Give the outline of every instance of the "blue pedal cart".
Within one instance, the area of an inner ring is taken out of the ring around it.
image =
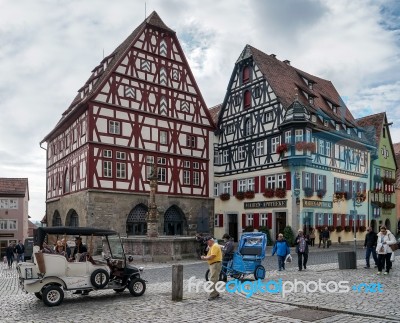
[[[253,274],[255,280],[264,279],[266,272],[264,267],[261,263],[265,257],[267,242],[267,237],[265,233],[257,232],[252,232],[248,233],[243,233],[239,242],[237,251],[233,254],[233,258],[228,262],[227,266],[222,266],[220,277],[220,280],[226,281],[228,277],[232,277],[236,279],[240,279],[247,275]],[[206,271],[206,280],[209,280],[209,270]]]

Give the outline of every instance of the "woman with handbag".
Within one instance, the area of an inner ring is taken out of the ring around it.
[[[378,275],[382,274],[382,270],[386,267],[385,275],[389,274],[392,265],[391,258],[392,254],[392,250],[390,246],[397,243],[395,238],[393,234],[388,230],[387,230],[386,226],[382,226],[378,235],[377,245],[376,249],[378,256]]]

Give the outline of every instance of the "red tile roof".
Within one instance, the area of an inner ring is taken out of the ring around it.
[[[53,129],[41,142],[42,143],[46,141],[55,133],[56,133],[60,126],[73,112],[80,111],[87,101],[91,99],[92,94],[96,92],[101,86],[103,82],[108,78],[119,61],[126,53],[134,40],[142,31],[147,25],[162,29],[170,33],[175,34],[175,31],[167,27],[155,11],[153,11],[126,39],[126,40],[119,45],[111,54],[104,58],[98,66],[92,70],[93,73],[82,87],[80,88],[78,93],[68,108],[62,115],[62,117]],[[80,92],[87,88],[92,81],[94,82],[91,90],[82,97]],[[108,61],[106,69],[103,69],[103,62],[105,62]],[[97,69],[98,74],[94,75]]]
[[[331,119],[354,126],[355,122],[354,117],[348,109],[333,85],[330,81],[311,75],[277,59],[274,55],[268,55],[247,44],[239,58],[238,61],[244,58],[252,56],[254,61],[257,65],[274,91],[282,105],[286,108],[295,100],[296,88],[300,89],[298,98],[301,103],[311,108],[310,111],[319,112],[328,115]],[[303,91],[309,95],[314,97],[314,104],[310,105],[307,98],[303,93]],[[337,107],[337,113],[334,113],[328,104],[327,99],[333,105]],[[313,84],[313,88],[309,89],[307,84],[304,79]]]
[[[212,118],[215,124],[217,124],[218,120],[219,113],[221,109],[222,105],[223,104],[219,104],[215,106],[210,108],[209,111]]]
[[[28,200],[29,198],[28,178],[0,178],[0,196],[13,196],[24,197],[27,192],[28,195]]]

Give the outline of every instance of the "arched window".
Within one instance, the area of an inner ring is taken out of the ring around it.
[[[244,93],[244,108],[247,108],[251,107],[251,92],[248,90],[247,89]]]
[[[62,222],[61,217],[58,211],[56,210],[54,213],[53,217],[52,224],[53,227],[58,226],[62,226]]]
[[[180,208],[174,205],[175,206],[172,206],[165,212],[164,217],[164,231],[166,235],[182,235],[183,233],[184,226],[186,225],[186,220],[182,211]]]
[[[79,227],[79,217],[77,213],[74,209],[71,209],[68,213],[66,219],[66,226],[75,227]]]
[[[145,235],[147,232],[147,228],[146,215],[148,211],[148,207],[143,204],[140,204],[133,208],[130,212],[127,218],[126,225],[126,231],[128,235]]]
[[[251,67],[247,66],[243,68],[242,73],[242,77],[243,83],[245,83],[249,82],[250,78],[250,68]]]

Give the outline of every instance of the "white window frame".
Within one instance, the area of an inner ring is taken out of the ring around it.
[[[190,171],[188,170],[184,170],[183,173],[183,185],[189,185],[191,184],[190,179],[191,175],[190,177]]]
[[[193,174],[193,185],[196,186],[200,186],[200,173],[196,171],[194,171]]]
[[[251,212],[250,214],[246,214],[246,226],[253,226],[254,224],[254,216]]]
[[[246,156],[245,151],[245,147],[243,146],[238,146],[238,160],[244,160]]]
[[[117,162],[116,165],[116,178],[121,179],[126,179],[126,163]]]
[[[256,156],[260,156],[264,155],[264,141],[260,141],[256,142]]]
[[[167,145],[168,143],[168,132],[164,130],[160,130],[159,135],[159,143],[162,145]]]
[[[214,196],[219,196],[219,183],[214,183]]]
[[[116,154],[116,159],[121,160],[126,160],[126,153],[124,152],[117,151]]]
[[[277,150],[278,145],[280,145],[280,136],[275,137],[271,138],[271,151],[272,149],[271,153],[276,153],[276,148]]]
[[[273,189],[275,189],[276,185],[276,176],[274,175],[267,175],[266,178],[266,188]]]
[[[284,174],[278,174],[277,177],[277,188],[282,188],[286,189],[286,173],[282,173]]]
[[[103,177],[111,178],[112,176],[112,162],[110,161],[103,161]]]
[[[107,149],[103,150],[103,157],[106,158],[112,158],[112,150],[105,150]]]
[[[164,167],[159,167],[157,168],[158,182],[162,183],[166,183],[167,179],[167,177],[166,168]]]
[[[303,140],[303,130],[301,129],[296,129],[295,132],[295,143],[300,142],[304,141]]]
[[[223,193],[230,194],[231,192],[231,182],[229,181],[225,182],[223,182]]]
[[[109,120],[109,133],[112,134],[116,135],[120,135],[121,131],[121,125],[119,121]]]
[[[260,216],[260,226],[264,226],[267,227],[268,223],[268,215],[265,213],[261,213]]]
[[[240,179],[242,180],[238,180],[238,191],[241,192],[245,192],[247,189],[247,181],[244,179]]]

